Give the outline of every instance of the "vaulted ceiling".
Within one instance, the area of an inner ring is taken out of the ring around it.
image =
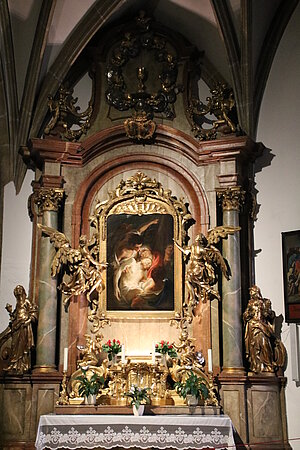
[[[211,77],[215,73],[232,86],[237,103],[239,120],[243,130],[255,140],[260,107],[268,76],[276,50],[284,31],[299,0],[80,0],[0,0],[0,30],[1,36],[0,47],[0,142],[1,186],[12,180],[19,191],[27,168],[19,154],[20,148],[26,146],[29,138],[38,136],[47,112],[47,99],[49,94],[54,95],[65,77],[70,67],[80,55],[86,45],[99,30],[117,22],[133,17],[140,9],[144,9],[162,24],[182,34],[200,50],[205,52],[206,65]]]

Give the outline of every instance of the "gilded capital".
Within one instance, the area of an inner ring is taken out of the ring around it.
[[[39,215],[44,213],[42,212],[49,211],[58,211],[61,206],[62,201],[64,192],[64,190],[59,188],[41,188],[34,193],[34,201],[38,208]]]
[[[217,191],[217,195],[219,199],[222,203],[223,210],[235,210],[239,211],[241,207],[245,200],[245,191],[240,188],[242,187],[238,186],[233,186],[235,187],[223,188],[219,188]]]

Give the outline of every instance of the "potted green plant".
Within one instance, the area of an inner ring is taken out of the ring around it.
[[[148,391],[149,391],[149,388],[144,388],[133,385],[128,392],[124,393],[127,397],[131,398],[131,404],[133,407],[133,411],[134,415],[138,416],[143,415],[144,411],[144,405],[150,403],[150,399]]]
[[[176,391],[180,396],[186,400],[188,406],[193,406],[197,405],[200,399],[206,400],[208,397],[209,392],[206,384],[201,377],[197,376],[193,371],[190,371],[188,376],[184,380],[176,382],[174,386]]]
[[[85,404],[96,404],[96,397],[99,391],[101,386],[104,384],[104,380],[103,376],[99,376],[99,375],[88,368],[81,367],[82,375],[77,376],[75,379],[79,381],[78,392],[79,395],[85,398]]]

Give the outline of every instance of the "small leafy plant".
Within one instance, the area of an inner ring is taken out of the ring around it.
[[[155,351],[158,353],[164,354],[168,354],[171,357],[177,357],[177,353],[173,345],[174,344],[169,343],[169,341],[165,341],[163,340],[161,341],[155,345]]]
[[[78,392],[80,396],[88,397],[90,395],[94,395],[98,394],[100,388],[104,383],[104,378],[96,373],[93,373],[90,377],[88,374],[88,368],[84,369],[86,368],[81,367],[82,375],[77,376],[75,379],[79,381],[79,385]]]
[[[106,343],[102,345],[102,351],[106,352],[108,355],[109,362],[110,361],[112,361],[114,355],[116,355],[121,352],[122,348],[120,341],[115,339],[111,340],[109,339]]]
[[[188,395],[196,396],[194,397],[198,398],[207,399],[209,392],[206,384],[202,381],[203,379],[195,374],[193,371],[190,371],[189,376],[183,381],[176,382],[174,386],[177,393],[182,397],[186,399]]]
[[[148,393],[149,389],[150,388],[142,388],[135,385],[132,385],[129,391],[124,394],[128,397],[131,398],[131,405],[136,407],[137,409],[142,404],[149,404],[150,402],[150,398]]]

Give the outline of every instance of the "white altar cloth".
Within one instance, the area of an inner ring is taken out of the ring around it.
[[[138,417],[129,415],[59,415],[51,414],[41,416],[39,423],[35,446],[37,450],[49,449],[54,450],[62,448],[73,449],[79,448],[88,449],[100,448],[105,449],[110,449],[115,447],[148,449],[152,447],[158,449],[167,449],[172,448],[177,450],[198,449],[208,448],[213,449],[235,449],[231,419],[225,415],[205,416],[183,415],[164,415],[142,416]]]

